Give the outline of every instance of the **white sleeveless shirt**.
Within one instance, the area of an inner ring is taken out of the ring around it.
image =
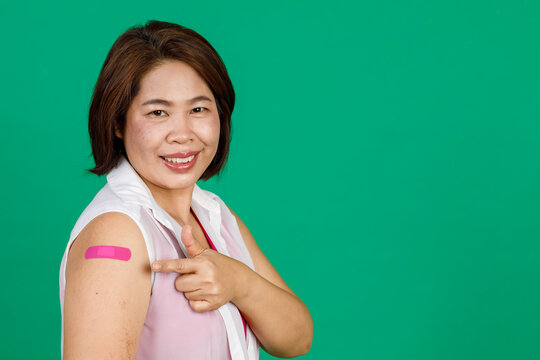
[[[152,293],[141,336],[137,356],[138,360],[202,359],[215,360],[254,360],[259,358],[259,346],[256,338],[247,325],[245,334],[240,312],[233,303],[226,303],[217,310],[200,313],[193,311],[184,295],[175,289],[174,284],[177,275],[173,273],[152,273]],[[79,218],[70,236],[60,267],[60,299],[62,314],[62,355],[64,339],[64,299],[66,279],[65,272],[68,253],[72,243],[86,225],[96,217],[107,212],[120,212],[129,216],[138,226],[145,240],[150,264],[157,260],[187,257],[187,252],[180,238],[182,228],[173,218],[156,203],[149,189],[126,159],[122,159],[116,167],[107,174],[107,183],[98,193]],[[193,193],[191,207],[217,250],[221,253],[241,261],[254,270],[253,262],[241,235],[235,218],[220,198],[211,192],[205,191],[195,185]]]

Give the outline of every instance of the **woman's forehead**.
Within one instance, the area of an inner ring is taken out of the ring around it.
[[[213,96],[211,91],[207,84],[197,72],[190,66],[184,62],[176,61],[168,61],[155,67],[146,73],[142,78],[139,85],[139,91],[137,96],[143,103],[148,101],[150,98],[155,99],[163,99],[171,102],[177,102],[192,101],[192,99],[205,97],[213,100]]]

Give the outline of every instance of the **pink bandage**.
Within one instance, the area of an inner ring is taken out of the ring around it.
[[[127,261],[131,258],[131,252],[129,248],[113,246],[91,246],[86,250],[85,257],[86,259],[101,258],[107,258],[120,260]]]

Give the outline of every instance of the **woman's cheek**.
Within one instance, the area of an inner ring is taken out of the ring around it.
[[[204,139],[206,139],[207,144],[214,143],[216,143],[216,147],[219,140],[220,130],[220,125],[219,118],[211,118],[206,122],[205,121],[204,125],[199,125],[203,128],[201,128],[201,133],[204,134]]]
[[[148,126],[138,126],[134,134],[136,138],[138,143],[140,144],[141,148],[147,147],[159,141],[157,138],[158,130],[151,126],[146,125]]]

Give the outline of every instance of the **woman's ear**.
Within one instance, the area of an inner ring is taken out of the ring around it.
[[[118,127],[119,126],[115,126],[115,134],[118,138],[123,139],[122,134]]]

